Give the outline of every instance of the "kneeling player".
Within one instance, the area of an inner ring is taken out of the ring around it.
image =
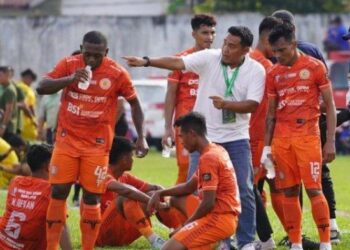
[[[196,112],[192,112],[176,120],[175,125],[179,127],[184,146],[189,152],[200,151],[199,167],[195,175],[187,182],[168,189],[155,191],[148,205],[148,209],[151,210],[159,204],[161,197],[168,196],[182,196],[191,195],[195,190],[199,192],[200,203],[192,215],[185,222],[182,227],[174,231],[171,239],[165,243],[162,249],[176,250],[191,249],[199,249],[231,236],[236,231],[238,215],[240,212],[239,194],[234,170],[228,154],[222,147],[208,141],[206,137],[206,129],[205,118],[200,114]]]
[[[128,139],[121,137],[116,137],[113,142],[112,148],[110,152],[109,165],[109,171],[110,175],[107,177],[106,188],[106,192],[102,195],[101,200],[102,223],[96,244],[98,246],[121,246],[130,244],[141,236],[143,236],[151,243],[152,247],[159,249],[164,243],[164,240],[154,233],[152,229],[148,213],[146,213],[146,205],[150,198],[146,193],[161,189],[159,185],[151,185],[126,172],[131,170],[133,162],[133,157],[134,145]],[[132,195],[125,187],[134,188],[138,195]]]

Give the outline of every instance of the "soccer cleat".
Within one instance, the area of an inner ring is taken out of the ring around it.
[[[304,250],[301,244],[292,244],[290,248],[290,250]]]
[[[159,236],[157,236],[151,243],[152,247],[155,249],[161,249],[161,247],[165,244],[165,240],[163,239]]]
[[[276,245],[272,237],[270,239],[264,242],[263,242],[259,240],[254,242],[255,249],[258,250],[271,250],[276,249]]]
[[[320,246],[319,250],[332,250],[332,248],[331,243],[321,243]]]
[[[285,246],[290,247],[291,244],[290,243],[288,236],[286,236],[282,238],[277,245],[280,246]]]
[[[256,250],[255,245],[254,243],[249,243],[245,245],[240,249],[243,250]]]
[[[302,235],[302,246],[304,250],[319,250],[320,246],[320,244],[311,240],[310,238],[305,235]]]
[[[341,240],[341,235],[339,230],[335,229],[334,229],[330,231],[330,240],[332,244],[339,244]]]

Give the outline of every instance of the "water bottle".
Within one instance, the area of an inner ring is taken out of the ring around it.
[[[162,156],[162,157],[166,158],[170,158],[171,154],[172,146],[172,141],[171,137],[168,137],[166,141],[166,145],[163,145]]]
[[[263,165],[264,165],[264,166],[267,171],[266,177],[269,179],[273,179],[275,176],[275,168],[274,164],[270,158],[266,158]]]
[[[83,90],[87,90],[90,84],[90,80],[92,79],[92,72],[90,64],[89,66],[88,64],[85,68],[85,69],[88,73],[88,80],[84,81],[78,83],[78,88]]]

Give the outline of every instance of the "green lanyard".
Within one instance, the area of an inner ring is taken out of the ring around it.
[[[227,65],[225,65],[221,64],[222,69],[226,86],[225,97],[231,96],[233,95],[232,91],[234,86],[234,83],[237,77],[240,66],[236,67],[232,72],[231,74],[231,78],[229,79],[227,72]]]

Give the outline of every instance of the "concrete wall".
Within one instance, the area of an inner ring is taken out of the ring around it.
[[[101,31],[107,35],[109,42],[110,56],[119,61],[122,55],[156,56],[173,54],[193,45],[190,26],[190,14],[180,16],[127,18],[129,17],[67,17],[15,18],[0,18],[1,31],[0,42],[0,65],[11,65],[15,67],[17,77],[20,70],[30,67],[41,75],[51,69],[60,58],[79,48],[83,34],[93,29]],[[298,38],[315,43],[322,48],[322,42],[326,29],[329,16],[323,15],[314,15],[300,16],[296,15]],[[259,14],[253,13],[237,13],[233,14],[217,15],[218,22],[216,43],[214,47],[220,47],[228,27],[234,25],[244,25],[250,27],[256,38],[259,23],[263,17]],[[129,69],[134,78],[165,75],[167,71],[155,69]],[[350,24],[350,15],[343,16],[345,25]]]

